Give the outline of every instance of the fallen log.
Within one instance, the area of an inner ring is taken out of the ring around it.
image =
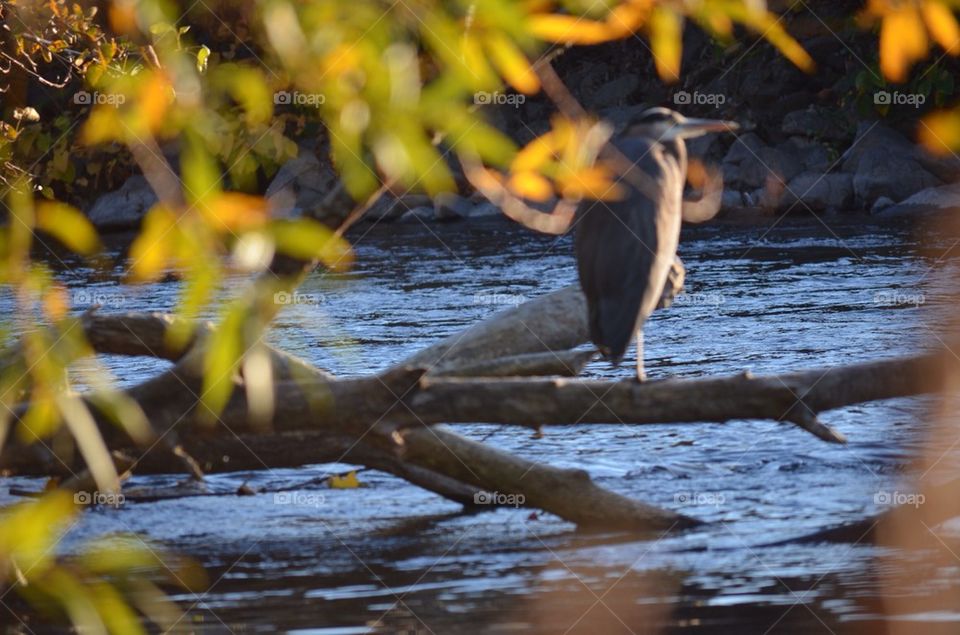
[[[580,363],[588,355],[567,349],[543,350],[544,342],[575,347],[587,336],[578,290],[568,288],[502,313],[414,356],[405,364],[370,377],[339,379],[272,348],[276,410],[267,427],[250,419],[242,377],[235,378],[236,392],[215,425],[205,427],[197,424],[200,384],[195,362],[206,337],[196,336],[190,351],[169,351],[164,345],[171,318],[155,315],[84,315],[83,326],[98,352],[162,357],[175,362],[170,369],[127,391],[146,413],[158,439],[172,438],[207,471],[267,468],[325,462],[353,462],[389,472],[453,500],[469,505],[479,491],[522,496],[526,503],[581,525],[656,531],[697,525],[697,520],[651,506],[600,488],[581,470],[567,470],[534,463],[460,436],[441,424],[484,422],[532,427],[600,423],[654,424],[764,419],[792,422],[828,441],[842,441],[843,436],[817,420],[819,412],[862,402],[936,391],[950,362],[947,356],[935,354],[764,377],[743,374],[731,377],[635,382],[586,381],[562,378],[496,377],[504,368],[557,369],[557,360]],[[76,457],[59,456],[46,444],[25,444],[13,434],[0,456],[0,467],[26,474],[55,473],[79,469]],[[98,421],[110,448],[134,455],[136,472],[183,471],[183,465],[167,450],[137,447],[107,421]],[[462,377],[469,368],[495,377]],[[96,410],[94,395],[87,402]]]

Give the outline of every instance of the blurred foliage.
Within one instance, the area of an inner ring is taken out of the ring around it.
[[[91,411],[73,390],[77,359],[94,357],[65,288],[45,265],[31,259],[31,245],[51,239],[82,256],[94,259],[100,243],[88,220],[74,207],[91,194],[115,187],[133,172],[142,172],[158,196],[130,250],[129,281],[143,284],[173,273],[184,280],[178,313],[192,319],[209,308],[229,271],[264,272],[276,252],[321,263],[334,271],[349,267],[353,256],[341,233],[309,220],[275,219],[259,191],[278,167],[298,152],[294,139],[312,125],[324,128],[338,173],[351,197],[361,204],[381,187],[437,193],[457,189],[450,162],[456,159],[488,187],[535,200],[617,197],[616,171],[599,158],[609,127],[565,112],[554,118],[548,131],[521,149],[485,119],[480,96],[510,91],[531,95],[542,90],[541,55],[553,45],[602,43],[639,35],[648,38],[658,74],[665,82],[677,81],[681,70],[683,28],[690,21],[721,41],[733,40],[737,25],[765,39],[802,70],[813,71],[813,61],[762,2],[750,0],[427,0],[393,3],[382,0],[273,0],[177,4],[171,0],[110,0],[81,4],[58,0],[0,0],[0,90],[5,91],[0,131],[0,195],[8,221],[0,230],[0,282],[10,289],[17,309],[5,332],[21,335],[0,364],[0,437],[36,443],[70,439],[102,492],[117,492],[120,481]],[[138,612],[164,629],[177,622],[179,615],[149,576],[167,574],[166,582],[192,587],[200,576],[190,566],[133,539],[91,546],[68,563],[54,557],[60,530],[76,520],[77,508],[66,493],[56,490],[37,500],[3,510],[0,520],[0,578],[39,606],[53,607],[87,632],[139,633]],[[274,298],[297,283],[267,276],[221,306],[219,323],[203,354],[203,417],[214,423],[241,373],[251,396],[271,387],[262,336],[279,308]],[[870,0],[861,15],[864,23],[880,24],[880,69],[888,81],[903,82],[913,64],[928,55],[930,40],[956,55],[957,27],[950,2]],[[97,410],[139,442],[151,442],[151,430],[141,410],[120,393],[102,368],[95,366],[82,383],[95,389]],[[960,142],[960,116],[948,113],[929,125],[948,146]],[[171,331],[171,345],[184,345],[192,334],[183,327]],[[928,90],[945,92],[935,76]]]
[[[58,558],[54,555],[57,544],[77,520],[77,507],[69,492],[55,491],[37,500],[10,506],[0,513],[0,576],[16,580],[18,592],[41,611],[53,618],[67,618],[83,633],[95,634],[134,635],[146,632],[141,616],[167,633],[176,628],[183,615],[158,584],[199,592],[207,583],[205,572],[192,561],[171,554],[134,536],[116,536],[101,538],[87,545],[78,557]]]

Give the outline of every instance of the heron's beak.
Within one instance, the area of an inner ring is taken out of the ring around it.
[[[669,135],[673,138],[679,138],[684,139],[697,137],[714,132],[730,132],[738,130],[740,125],[735,122],[729,121],[705,119],[694,118],[690,118],[685,121],[674,126]]]

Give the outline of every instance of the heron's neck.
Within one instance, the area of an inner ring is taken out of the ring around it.
[[[685,142],[681,139],[676,139],[662,143],[666,155],[673,157],[676,161],[685,179],[687,167],[687,151],[685,146]]]

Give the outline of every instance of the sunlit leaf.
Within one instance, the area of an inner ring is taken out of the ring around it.
[[[553,14],[541,14],[530,17],[530,27],[531,33],[542,40],[559,43],[588,45],[602,43],[616,38],[616,31],[611,30],[609,24],[572,16]]]
[[[238,233],[263,226],[269,215],[269,207],[267,201],[263,197],[234,192],[225,192],[218,195],[211,200],[202,208],[205,216],[215,231],[227,231],[233,233]]]
[[[538,91],[540,87],[540,81],[530,63],[520,49],[502,33],[494,32],[487,36],[487,51],[492,60],[509,84],[514,87],[517,91],[528,94],[532,94]]]
[[[649,24],[651,46],[658,75],[665,81],[672,83],[679,79],[682,50],[682,34],[683,22],[682,17],[671,9],[660,6],[653,10]]]
[[[357,472],[355,470],[343,475],[334,475],[328,478],[328,486],[333,489],[352,489],[360,487],[360,483],[357,476]]]
[[[546,201],[553,195],[554,189],[549,180],[535,172],[519,172],[513,174],[510,179],[508,185],[511,191],[521,197],[536,201]]]
[[[939,2],[927,0],[921,4],[921,10],[927,29],[934,40],[948,53],[955,56],[960,54],[960,28],[950,8]]]
[[[951,154],[960,147],[960,111],[953,110],[937,112],[927,116],[922,120],[918,130],[918,138],[922,145],[931,152],[940,155],[947,155]]]
[[[880,67],[885,77],[894,82],[903,82],[912,64],[926,55],[928,43],[923,22],[920,15],[914,7],[892,10],[883,20],[880,36]]]
[[[329,228],[315,221],[301,219],[293,220],[274,221],[267,228],[275,243],[278,251],[303,260],[318,259],[329,268],[339,272],[349,269],[353,261],[353,252],[349,243],[343,238],[334,234]]]
[[[174,250],[172,244],[176,238],[175,229],[177,222],[177,215],[164,205],[158,204],[149,210],[144,218],[141,231],[130,247],[130,279],[135,282],[143,282],[155,280],[160,277],[165,269]]]
[[[207,67],[207,63],[211,52],[207,46],[203,45],[198,51],[196,57],[196,65],[197,71],[201,73],[205,71]]]
[[[41,201],[36,204],[36,227],[41,230],[53,236],[59,241],[72,250],[78,253],[88,255],[96,251],[99,247],[99,240],[95,229],[90,221],[81,211],[67,204],[56,202]]]

